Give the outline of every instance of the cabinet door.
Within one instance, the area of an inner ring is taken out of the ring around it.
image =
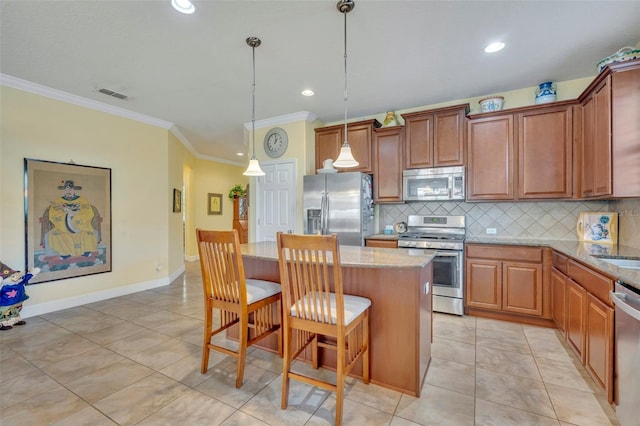
[[[514,120],[512,114],[473,120],[469,120],[468,143],[468,155],[467,198],[473,200],[507,200],[514,199],[513,167],[514,163]]]
[[[556,326],[561,332],[564,335],[566,331],[566,281],[567,277],[561,272],[555,268],[553,268],[551,274],[551,285],[552,307],[552,317]]]
[[[542,110],[530,111],[518,114],[518,198],[522,199],[533,198],[543,199],[560,198],[570,198],[572,194],[572,106],[563,107],[546,108]]]
[[[505,311],[537,316],[542,316],[542,265],[530,263],[505,261],[502,265],[503,282],[502,297],[502,310]]]
[[[335,160],[338,157],[339,151],[343,141],[343,131],[341,127],[332,126],[328,128],[316,129],[315,140],[315,155],[316,169],[323,168],[323,164],[324,160],[329,159]]]
[[[613,369],[613,340],[614,318],[614,310],[590,294],[587,294],[587,317],[586,336],[585,365],[588,371],[594,380],[606,393],[610,403],[613,399],[613,387],[612,383]]]
[[[433,167],[433,121],[434,119],[433,114],[423,114],[405,118],[406,161],[404,166],[408,169]]]
[[[373,127],[371,123],[348,125],[348,142],[351,148],[351,151],[355,159],[359,162],[359,166],[343,170],[347,171],[359,171],[365,173],[373,173],[372,148]]]
[[[464,110],[455,111],[443,112],[434,114],[433,151],[433,166],[438,167],[459,166],[464,165],[464,159],[465,123],[466,119]]]
[[[582,108],[582,127],[581,138],[582,142],[581,147],[581,196],[585,198],[594,196],[594,168],[593,170],[595,136],[594,125],[595,101],[592,95],[584,104]]]
[[[402,202],[403,196],[402,190],[403,180],[403,134],[401,125],[389,128],[380,129],[374,130],[374,180],[373,184],[374,192],[374,201],[377,203],[395,203]]]
[[[576,282],[569,278],[566,281],[567,285],[566,290],[566,305],[567,309],[566,326],[566,335],[569,345],[583,363],[585,359],[584,354],[585,350],[586,328],[587,292]]]
[[[596,196],[612,194],[611,143],[611,104],[610,75],[594,90],[593,97],[595,102],[594,109],[594,153],[593,162],[594,194]]]
[[[467,259],[466,262],[465,302],[466,306],[496,310],[500,310],[502,301],[502,285],[501,262],[499,261],[472,259]]]

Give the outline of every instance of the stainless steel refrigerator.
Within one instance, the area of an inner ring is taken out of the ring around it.
[[[304,188],[303,207],[305,234],[338,234],[338,244],[344,245],[363,246],[365,237],[373,233],[374,221],[374,214],[372,194],[372,179],[370,175],[358,172],[347,172],[343,173],[328,173],[304,176]]]

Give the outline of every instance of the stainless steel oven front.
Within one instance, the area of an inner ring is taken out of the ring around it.
[[[463,300],[464,272],[464,254],[463,250],[455,250],[409,249],[409,254],[429,252],[435,255],[432,261],[433,269],[433,311],[448,313],[459,315],[463,315],[464,311]]]

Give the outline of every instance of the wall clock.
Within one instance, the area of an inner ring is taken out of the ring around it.
[[[264,140],[264,149],[268,156],[273,158],[277,158],[283,155],[287,148],[288,144],[288,136],[285,130],[278,127],[276,127],[269,130],[266,134]]]

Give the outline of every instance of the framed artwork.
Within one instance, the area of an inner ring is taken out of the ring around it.
[[[222,215],[222,194],[208,193],[208,215]]]
[[[175,212],[180,213],[181,211],[182,200],[181,195],[181,191],[177,189],[173,188],[173,212]]]
[[[44,282],[58,280],[111,271],[111,169],[89,166],[28,159],[24,160],[26,254],[25,269],[40,268],[40,273],[30,280],[29,285]]]
[[[618,236],[618,214],[614,212],[582,212],[578,214],[577,227],[578,241],[583,242],[605,244],[617,244]]]

